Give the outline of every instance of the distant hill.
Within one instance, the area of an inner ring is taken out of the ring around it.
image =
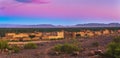
[[[78,24],[74,26],[77,27],[120,27],[120,24],[118,23],[111,23],[107,24],[101,23],[90,23],[86,24]]]
[[[45,24],[33,25],[24,25],[12,24],[0,24],[0,28],[52,28],[56,26],[49,24]]]
[[[0,28],[68,28],[73,27],[71,28],[84,27],[120,27],[120,24],[118,23],[111,23],[107,24],[101,23],[89,23],[87,24],[78,24],[70,26],[64,26],[60,25],[56,26],[51,24],[45,24],[31,25],[26,25],[12,24],[0,24]]]

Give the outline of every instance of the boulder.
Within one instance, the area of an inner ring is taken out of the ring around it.
[[[60,52],[52,51],[51,51],[47,54],[54,55],[60,55]]]
[[[89,52],[88,55],[89,56],[100,55],[104,54],[103,53],[102,50],[93,50]]]
[[[103,51],[101,50],[97,50],[93,52],[96,54],[94,55],[99,55],[103,54]]]
[[[59,55],[60,53],[59,52],[55,52],[55,55]]]
[[[93,50],[89,52],[88,55],[89,56],[94,56],[95,54]]]

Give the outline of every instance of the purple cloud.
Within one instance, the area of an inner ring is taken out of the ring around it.
[[[29,3],[33,1],[34,0],[16,0],[14,1],[25,3]]]
[[[32,4],[30,3],[37,4],[42,4],[50,2],[47,0],[8,0],[10,1],[6,0],[0,0],[0,10],[3,10],[9,8],[13,7],[11,8],[21,6],[27,4]]]
[[[48,0],[15,0],[15,1],[23,3],[48,3]]]

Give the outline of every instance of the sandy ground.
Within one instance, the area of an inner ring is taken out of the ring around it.
[[[112,38],[111,36],[104,36],[106,37],[102,36],[97,37],[84,39],[77,39],[78,42],[80,42],[82,47],[86,49],[86,50],[80,53],[80,55],[76,56],[67,55],[67,54],[54,56],[49,54],[49,52],[51,49],[53,47],[57,44],[61,44],[72,41],[67,39],[62,40],[52,41],[33,41],[33,42],[38,44],[38,48],[36,49],[24,49],[22,50],[18,53],[8,54],[10,55],[4,54],[0,54],[0,58],[93,58],[95,57],[86,55],[89,51],[93,50],[100,49],[104,51],[105,51],[105,49],[108,43],[111,42]],[[94,42],[97,42],[95,41],[99,42],[99,47],[94,47],[90,45]],[[25,44],[29,42],[23,42],[25,43],[21,42],[9,42],[9,44]]]

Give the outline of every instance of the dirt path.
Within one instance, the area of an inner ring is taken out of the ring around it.
[[[23,45],[31,42],[34,43],[38,44],[39,43],[49,42],[51,41],[32,41],[28,42],[9,42],[8,44],[12,45],[16,44],[17,45],[18,44]]]

